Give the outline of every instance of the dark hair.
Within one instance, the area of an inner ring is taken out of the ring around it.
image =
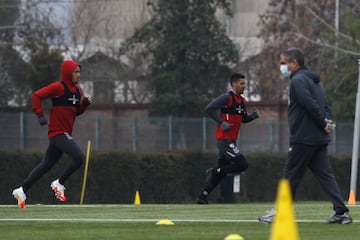
[[[230,80],[230,84],[234,83],[232,82],[237,82],[239,79],[244,78],[246,77],[242,74],[238,73],[235,73],[231,75]]]
[[[305,63],[304,56],[303,52],[298,48],[292,47],[294,48],[290,48],[283,52],[282,55],[286,57],[289,60],[287,61],[297,60],[298,63],[301,67],[304,66]]]

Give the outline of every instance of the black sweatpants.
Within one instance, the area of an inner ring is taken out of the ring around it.
[[[49,145],[47,149],[43,160],[30,172],[29,176],[25,179],[23,184],[23,188],[25,192],[42,176],[50,170],[58,161],[62,155],[64,153],[72,157],[72,160],[68,163],[63,172],[59,178],[59,183],[63,184],[67,178],[75,172],[81,166],[84,161],[85,157],[83,153],[78,145],[69,134],[62,134],[49,138]]]
[[[309,168],[312,172],[329,198],[333,205],[334,212],[341,214],[349,210],[345,205],[343,198],[334,175],[331,166],[328,156],[327,149],[327,145],[314,145],[294,144],[289,147],[288,157],[284,167],[284,178],[288,179],[291,187],[292,195],[295,196],[296,190],[305,173],[306,169]]]
[[[227,174],[236,174],[240,173],[244,171],[248,168],[248,164],[246,159],[240,152],[237,146],[235,141],[231,140],[217,140],[217,146],[219,151],[218,158],[218,164],[217,168],[220,168],[220,173],[211,175],[212,177],[208,182],[203,191],[210,193],[221,181]]]

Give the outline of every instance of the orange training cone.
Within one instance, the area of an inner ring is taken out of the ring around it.
[[[135,205],[140,205],[141,203],[139,191],[136,191],[134,202]]]
[[[282,179],[279,183],[276,200],[276,214],[272,226],[270,236],[270,240],[299,240],[299,235],[293,207],[291,194],[290,187],[288,180]]]
[[[356,205],[356,201],[355,194],[354,190],[350,190],[350,192],[348,202],[349,205]]]

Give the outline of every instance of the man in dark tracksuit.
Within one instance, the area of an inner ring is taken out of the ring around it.
[[[37,115],[40,125],[48,125],[48,130],[49,144],[43,160],[32,170],[21,186],[13,190],[12,194],[18,202],[19,207],[25,208],[26,192],[32,187],[35,182],[53,167],[64,153],[65,153],[73,158],[66,167],[60,177],[52,182],[50,186],[54,192],[56,197],[62,202],[66,201],[64,182],[81,166],[85,158],[84,154],[72,136],[73,127],[76,117],[84,112],[91,103],[91,98],[83,96],[82,88],[78,85],[81,67],[77,62],[70,60],[65,60],[61,66],[61,75],[62,81],[56,81],[36,91],[32,95],[32,106],[33,112]],[[41,103],[44,100],[49,98],[53,101],[49,116],[49,124],[45,117]]]
[[[207,197],[210,193],[220,182],[227,174],[240,173],[244,171],[248,168],[248,164],[244,156],[240,152],[236,144],[241,124],[250,122],[259,117],[257,109],[255,109],[251,115],[248,115],[246,109],[246,100],[240,95],[243,93],[246,84],[244,75],[237,73],[230,77],[231,90],[228,92],[220,95],[207,105],[205,111],[212,119],[218,123],[216,133],[217,145],[219,153],[218,162],[218,166],[215,168],[208,169],[207,174],[208,174],[207,181],[205,188],[202,190],[197,199],[197,204],[208,204]],[[219,108],[221,110],[220,117],[216,112]]]
[[[304,57],[300,49],[294,48],[290,48],[281,54],[280,64],[281,64],[280,70],[285,77],[290,76],[291,80],[289,97],[288,120],[290,131],[290,145],[288,153],[288,157],[284,167],[284,178],[288,179],[291,187],[292,194],[294,197],[297,188],[304,175],[307,168],[309,168],[322,187],[324,191],[328,196],[333,205],[334,213],[327,221],[327,223],[339,223],[344,224],[351,223],[352,220],[349,214],[349,209],[345,206],[343,198],[333,173],[327,153],[327,146],[330,141],[330,134],[334,127],[331,110],[326,100],[323,89],[320,84],[320,80],[318,75],[312,72],[304,66]],[[275,212],[269,214],[259,218],[260,222],[272,222]]]

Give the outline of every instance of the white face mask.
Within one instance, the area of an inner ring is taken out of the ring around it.
[[[285,77],[289,77],[291,75],[291,71],[289,71],[287,64],[281,64],[280,67],[281,74]]]

